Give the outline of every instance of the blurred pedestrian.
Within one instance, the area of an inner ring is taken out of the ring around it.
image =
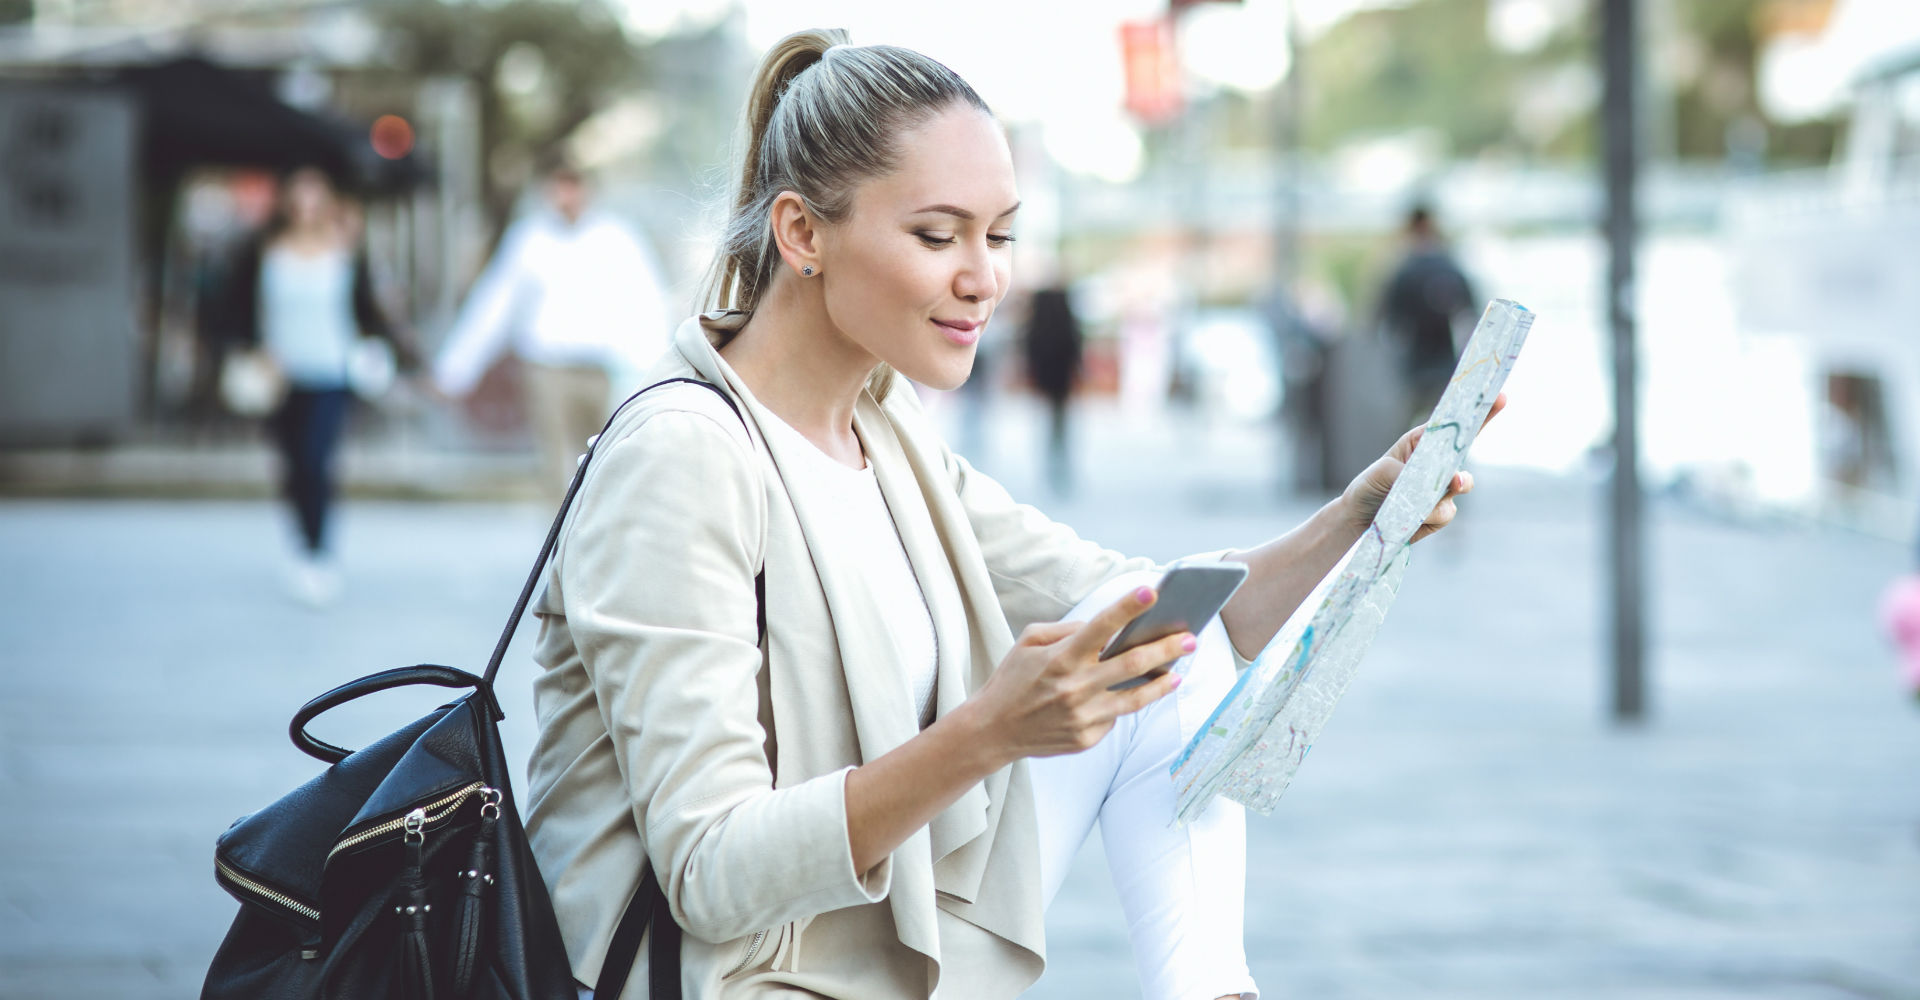
[[[1916,698],[1920,700],[1920,574],[1907,574],[1895,579],[1882,598],[1880,615],[1884,628],[1899,652],[1903,686]]]
[[[415,358],[376,301],[359,227],[325,171],[307,166],[291,172],[279,187],[277,208],[265,231],[240,251],[228,286],[234,299],[225,316],[242,351],[232,364],[255,371],[259,402],[270,407],[270,395],[279,397],[270,424],[283,461],[285,493],[295,513],[300,545],[288,582],[294,598],[318,607],[336,600],[343,584],[330,545],[330,518],[336,493],[334,468],[354,389],[376,392],[391,380],[394,364],[410,369]]]
[[[1318,493],[1338,488],[1334,451],[1329,435],[1328,358],[1333,334],[1319,326],[1296,303],[1285,287],[1275,286],[1261,301],[1262,312],[1276,343],[1283,389],[1281,416],[1288,438],[1291,464],[1292,488],[1304,493]]]
[[[545,206],[511,225],[490,264],[474,285],[434,365],[434,385],[446,396],[463,397],[473,390],[491,363],[508,348],[524,363],[528,412],[541,458],[541,489],[555,502],[563,493],[587,438],[600,430],[610,407],[614,372],[644,372],[666,348],[669,322],[662,275],[651,251],[626,223],[594,208],[587,176],[567,160],[554,159],[542,169]]]
[[[1070,433],[1070,401],[1079,376],[1083,351],[1083,333],[1066,287],[1056,284],[1033,292],[1023,342],[1029,379],[1048,405],[1048,427],[1046,453],[1047,479],[1056,496],[1070,496],[1074,482]]]
[[[1446,388],[1477,313],[1475,292],[1440,233],[1428,206],[1416,203],[1408,212],[1404,225],[1405,253],[1384,288],[1379,309],[1381,329],[1395,349],[1402,385],[1403,417],[1401,424],[1424,424]]]
[[[1916,551],[1915,570],[1897,577],[1889,586],[1880,601],[1880,619],[1889,638],[1896,646],[1900,655],[1902,680],[1909,693],[1920,700],[1920,551]]]

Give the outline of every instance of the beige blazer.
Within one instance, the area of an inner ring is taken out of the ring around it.
[[[528,834],[551,893],[577,980],[594,983],[613,930],[650,857],[683,929],[683,982],[689,997],[823,996],[856,1000],[927,996],[934,986],[954,1000],[1016,996],[1041,975],[1045,957],[1034,809],[1024,761],[974,787],[869,873],[853,871],[843,788],[847,771],[913,737],[919,730],[905,669],[887,659],[886,622],[834,554],[812,548],[810,526],[829,515],[789,492],[782,473],[800,458],[760,432],[773,417],[715,350],[746,318],[737,312],[688,319],[650,381],[685,375],[718,384],[740,402],[746,426],[708,389],[683,384],[653,390],[625,409],[601,440],[539,598],[536,704],[541,733],[530,763]],[[902,378],[881,402],[863,392],[853,420],[929,605],[937,636],[936,713],[946,714],[982,685],[1027,623],[1056,619],[1113,574],[1154,565],[1098,547],[1012,498],[943,445]],[[767,638],[758,643],[754,576],[765,566]],[[645,996],[645,947],[624,997]]]

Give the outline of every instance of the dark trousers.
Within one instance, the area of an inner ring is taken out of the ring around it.
[[[290,390],[272,425],[284,462],[284,491],[294,508],[308,553],[316,554],[325,552],[327,518],[335,493],[333,468],[351,397],[346,389],[294,389]]]
[[[1071,494],[1073,487],[1073,478],[1070,432],[1070,397],[1062,396],[1048,396],[1049,418],[1047,449],[1047,472],[1050,485],[1055,494],[1064,497]]]

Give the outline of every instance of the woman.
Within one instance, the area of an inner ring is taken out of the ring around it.
[[[335,495],[333,468],[351,399],[350,380],[361,335],[381,338],[411,368],[412,361],[374,300],[367,259],[359,244],[359,232],[325,172],[308,166],[291,172],[282,183],[277,213],[260,240],[241,253],[233,276],[235,339],[242,346],[263,351],[286,384],[284,397],[270,424],[283,459],[285,493],[295,513],[301,546],[289,583],[295,598],[319,606],[335,600],[342,585],[329,549],[329,518]]]
[[[581,984],[595,982],[614,927],[650,861],[682,929],[682,980],[688,996],[1014,997],[1044,968],[1043,908],[1092,822],[1102,822],[1148,997],[1253,996],[1240,942],[1243,830],[1237,807],[1221,802],[1200,822],[1175,830],[1164,763],[1179,747],[1178,671],[1122,693],[1107,687],[1194,652],[1189,689],[1230,679],[1231,647],[1258,651],[1367,523],[1412,445],[1409,438],[1299,530],[1233,557],[1252,570],[1219,630],[1171,637],[1101,663],[1097,651],[1154,597],[1126,575],[1154,568],[1087,543],[1009,496],[940,443],[902,377],[949,390],[967,378],[979,332],[1008,289],[1017,194],[1007,143],[981,99],[945,66],[903,48],[848,46],[839,31],[789,36],[764,59],[749,93],[741,182],[715,267],[711,312],[684,323],[653,378],[692,377],[721,387],[741,411],[697,385],[658,387],[626,406],[602,437],[535,610],[542,616],[528,828]],[[1433,513],[1436,529],[1454,515],[1450,498]],[[1084,601],[1090,620],[1060,622]],[[645,995],[638,970],[623,995]]]

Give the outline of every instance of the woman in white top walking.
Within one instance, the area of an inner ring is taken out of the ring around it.
[[[289,585],[297,599],[317,605],[331,602],[339,594],[340,578],[331,557],[328,529],[336,489],[333,469],[351,400],[350,382],[357,342],[362,335],[384,339],[406,369],[415,362],[374,300],[366,256],[359,246],[359,235],[327,174],[316,167],[293,170],[281,184],[278,211],[260,240],[243,251],[233,276],[235,339],[239,344],[263,350],[285,381],[285,395],[270,424],[283,460],[283,486],[298,525],[300,547]]]

